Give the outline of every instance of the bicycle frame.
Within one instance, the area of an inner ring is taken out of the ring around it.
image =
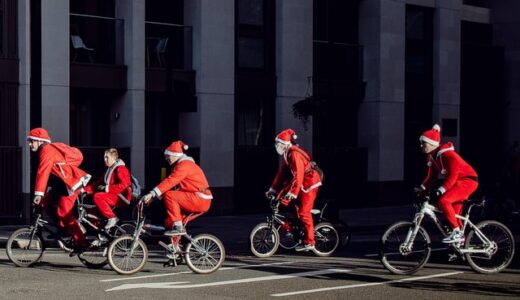
[[[413,226],[409,231],[405,240],[401,247],[403,251],[411,252],[413,248],[413,243],[425,216],[427,216],[432,220],[444,237],[448,235],[447,231],[437,216],[438,213],[443,214],[436,206],[430,205],[427,198],[420,206],[420,208],[414,217]],[[483,205],[479,204],[471,203],[465,215],[463,216],[456,214],[456,218],[463,221],[462,231],[465,232],[467,228],[473,230],[478,238],[486,245],[486,249],[468,249],[462,248],[463,243],[450,244],[451,248],[459,254],[472,253],[482,253],[487,254],[493,251],[493,244],[475,225],[469,218],[471,210],[475,205]]]

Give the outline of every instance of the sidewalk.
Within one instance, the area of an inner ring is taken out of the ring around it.
[[[248,240],[249,233],[254,227],[258,223],[266,220],[267,214],[251,214],[247,215],[223,216],[201,217],[190,223],[190,232],[195,233],[203,231],[217,235],[224,242],[232,242],[237,241],[241,243]],[[412,206],[395,206],[391,207],[366,208],[356,209],[350,209],[340,210],[339,215],[339,219],[347,223],[351,231],[355,232],[377,230],[382,230],[393,223],[402,220],[412,220],[414,214],[414,210]],[[4,247],[9,236],[14,230],[27,225],[6,225],[0,227],[0,247]]]

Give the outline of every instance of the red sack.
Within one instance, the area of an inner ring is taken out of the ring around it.
[[[83,160],[83,156],[81,151],[78,148],[67,145],[63,143],[52,143],[48,145],[51,145],[61,153],[65,160],[65,163],[70,165],[72,166],[79,167]]]

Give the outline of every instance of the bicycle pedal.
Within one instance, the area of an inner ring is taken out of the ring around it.
[[[176,267],[177,265],[176,261],[172,259],[170,259],[162,265],[164,266],[162,267]]]
[[[460,257],[456,254],[449,254],[448,257],[448,261],[450,262],[457,261],[459,258]]]

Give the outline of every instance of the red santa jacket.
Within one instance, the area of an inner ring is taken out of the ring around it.
[[[477,180],[477,174],[474,169],[455,152],[453,144],[450,142],[442,145],[435,151],[434,151],[428,155],[428,173],[422,184],[423,189],[429,189],[438,179],[444,178],[443,185],[438,189],[443,193],[448,190],[459,180],[466,178]]]
[[[167,177],[152,190],[157,196],[161,196],[164,193],[172,189],[178,185],[179,191],[190,192],[196,193],[200,198],[209,200],[213,198],[209,186],[208,182],[201,168],[192,160],[194,159],[184,154],[174,165],[172,169],[172,173]]]
[[[105,187],[103,192],[118,195],[118,197],[126,203],[129,204],[132,198],[131,179],[130,171],[128,169],[125,165],[124,160],[118,159],[114,164],[106,170],[104,177],[100,178],[96,181],[88,185],[84,190],[88,193],[92,193],[96,190],[99,185],[104,185]]]
[[[50,174],[55,175],[63,181],[68,190],[69,194],[71,194],[80,188],[86,186],[92,176],[77,167],[67,163],[62,153],[57,148],[52,146],[52,144],[45,144],[40,147],[39,152],[39,163],[34,190],[34,194],[37,195],[43,196],[46,191]]]
[[[296,197],[300,194],[300,190],[306,193],[322,185],[322,183],[318,172],[311,167],[311,162],[312,160],[310,155],[302,149],[294,145],[292,145],[290,149],[284,154],[284,158],[280,167],[271,186],[270,191],[277,193],[281,190],[288,190],[287,194]]]

